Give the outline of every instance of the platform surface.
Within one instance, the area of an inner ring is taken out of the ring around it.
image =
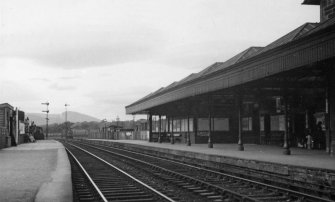
[[[41,140],[34,143],[27,143],[12,147],[0,150],[0,201],[13,201],[17,202],[28,201],[51,201],[55,202],[60,201],[65,202],[72,201],[72,191],[71,168],[66,152],[62,144],[53,140]]]
[[[111,140],[95,139],[93,140],[111,141],[123,143],[134,144],[152,147],[156,147],[165,148],[176,150],[187,151],[212,155],[217,155],[230,157],[242,159],[246,159],[260,161],[283,164],[286,165],[298,166],[324,169],[335,170],[335,157],[330,156],[326,151],[320,150],[312,150],[301,148],[291,148],[291,155],[283,155],[283,148],[276,146],[265,145],[247,144],[244,145],[244,151],[237,151],[238,145],[236,144],[214,144],[214,148],[208,148],[207,144],[192,144],[191,146],[187,146],[179,143],[173,144],[165,142],[163,143],[152,142],[137,140]]]

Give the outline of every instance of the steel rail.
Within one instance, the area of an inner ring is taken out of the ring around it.
[[[108,162],[94,154],[82,148],[70,143],[67,143],[75,147],[92,156],[108,165],[118,171],[125,175],[131,179],[135,181],[143,186],[147,188],[158,195],[159,196],[171,202],[175,202],[175,200],[174,200],[160,192],[148,185],[134,177],[122,170]]]
[[[150,163],[140,160],[124,155],[115,153],[111,151],[89,145],[90,146],[96,149],[107,152],[108,153],[112,153],[116,155],[121,156],[125,158],[145,164],[162,170],[169,173],[180,176],[185,179],[189,179],[191,181],[196,181],[203,185],[206,185],[207,187],[211,187],[226,193],[229,193],[234,195],[237,197],[241,197],[245,202],[245,200],[252,201],[256,202],[261,200],[259,200],[254,198],[252,198],[248,196],[219,186],[211,184],[202,180],[196,179],[192,177],[172,171],[167,169]]]
[[[82,170],[87,178],[93,186],[98,193],[101,198],[104,202],[108,202],[108,201],[98,187],[87,172],[85,168],[83,167],[79,161],[70,150],[65,147],[65,148],[67,151],[79,166]]]
[[[279,187],[252,180],[240,177],[231,175],[230,174],[222,173],[212,170],[195,166],[194,165],[190,165],[183,163],[171,160],[153,156],[136,152],[130,151],[123,149],[113,147],[112,149],[123,151],[135,154],[149,157],[157,159],[174,163],[178,164],[192,168],[208,172],[214,173],[220,175],[229,177],[243,181],[256,184],[263,186],[265,186],[269,188],[276,189],[279,191],[286,192],[304,197],[318,201],[327,202],[334,202],[333,200],[327,199],[312,195],[300,192]],[[106,150],[96,147],[91,144],[86,143],[86,145],[88,145],[92,147],[106,151],[111,152],[111,151]],[[108,148],[112,148],[107,146],[103,145],[98,145]],[[139,161],[138,159],[134,159],[134,160]],[[141,161],[145,163],[147,162]],[[85,143],[80,143],[83,144]],[[116,154],[119,155],[121,154]]]

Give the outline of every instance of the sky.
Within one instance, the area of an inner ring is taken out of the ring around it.
[[[117,116],[122,120],[134,118],[125,114],[125,107],[150,93],[181,79],[192,73],[198,72],[216,62],[223,62],[251,46],[265,46],[306,22],[319,22],[319,6],[301,5],[302,0],[242,0],[236,1],[224,0],[30,0],[0,0],[0,103],[8,103],[28,113],[39,113],[46,108],[40,103],[50,101],[49,113],[61,113],[65,111],[64,103],[69,104],[68,110],[83,113],[100,119],[115,120]]]

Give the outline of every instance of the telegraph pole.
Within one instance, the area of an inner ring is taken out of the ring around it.
[[[49,111],[48,107],[50,103],[48,102],[44,102],[46,103],[41,103],[42,105],[46,105],[47,109],[47,110],[41,112],[46,112],[46,139],[48,139],[48,122],[49,120],[48,115]]]
[[[67,115],[67,107],[71,105],[68,104],[66,104],[64,105],[66,110],[65,117],[65,128],[66,126],[65,131],[65,139],[69,138],[68,137],[68,130]]]

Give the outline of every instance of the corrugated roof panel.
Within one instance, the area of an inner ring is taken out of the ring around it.
[[[178,82],[174,82],[172,83],[163,89],[166,90],[167,90],[177,85]]]
[[[198,78],[209,74],[225,68],[230,66],[250,57],[256,53],[256,52],[262,48],[263,47],[251,47],[247,49],[236,55],[228,60],[224,62],[217,62],[213,64],[201,71],[197,73],[193,73],[177,82],[174,82],[164,88],[161,88],[158,90],[139,100],[137,101],[139,102],[145,99],[150,96],[154,96],[159,93],[164,92],[172,88],[188,82]]]
[[[255,55],[258,51],[262,50],[264,47],[250,47],[250,48],[246,50],[248,51],[244,53],[246,54],[243,54],[237,62],[240,62],[246,59],[250,58]]]
[[[217,67],[222,65],[224,63],[220,62],[217,62],[213,64],[199,72],[198,75],[199,77],[207,74],[210,72],[211,72],[216,69],[217,69]]]
[[[201,73],[201,76],[204,76],[217,71],[220,70],[224,69],[232,65],[242,61],[252,56],[258,51],[262,49],[262,47],[251,47],[247,49],[238,54],[224,62],[219,63],[215,63],[209,67],[199,73]]]
[[[197,74],[199,73],[193,73],[188,76],[184,78],[178,82],[179,85],[187,82],[191,80],[193,80],[193,79],[198,77]]]
[[[304,24],[292,31],[282,37],[271,43],[258,52],[256,53],[259,54],[265,52],[280,46],[290,42],[294,40],[301,35],[311,30],[317,26],[319,24],[317,23],[306,23]]]
[[[318,27],[316,26],[320,23],[309,23],[307,24],[306,24],[304,28],[298,33],[297,34],[294,39],[296,39],[303,35],[307,33],[316,27]]]
[[[323,30],[322,29],[330,27],[335,24],[335,18],[331,18],[331,19],[325,21],[321,23],[318,23],[318,25],[312,29],[307,32],[305,32],[302,34],[296,37],[297,38],[301,38],[309,35],[319,31],[319,30]]]

